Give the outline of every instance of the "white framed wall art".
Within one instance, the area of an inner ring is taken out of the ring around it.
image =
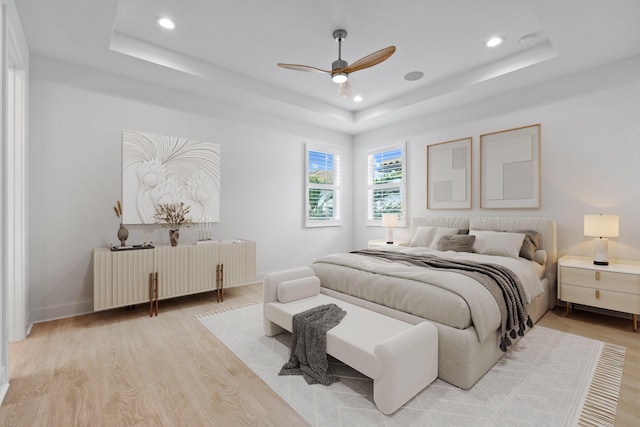
[[[191,208],[189,216],[195,222],[219,222],[220,218],[221,148],[219,144],[184,138],[130,130],[123,130],[122,139],[122,183],[123,223],[128,224],[147,224],[156,222],[153,217],[156,207],[160,204],[183,202]]]
[[[486,209],[540,209],[540,161],[541,139],[541,124],[527,126],[486,134],[480,136],[480,168],[481,172],[480,181],[480,207]]]
[[[472,189],[471,185],[472,173],[472,137],[434,144],[427,146],[427,209],[472,209]]]

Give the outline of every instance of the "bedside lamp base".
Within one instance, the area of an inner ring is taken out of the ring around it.
[[[602,265],[604,266],[609,265],[608,258],[608,238],[594,238],[594,259],[593,263],[596,265]]]
[[[388,229],[387,227],[387,239],[386,243],[389,244],[393,244],[393,228],[389,227]]]

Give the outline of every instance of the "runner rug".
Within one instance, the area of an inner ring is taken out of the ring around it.
[[[262,325],[262,304],[199,316],[200,322],[295,410],[313,426],[474,426],[512,426],[516,425],[555,426],[573,426],[577,425],[614,426],[615,417],[626,348],[536,325],[486,374],[469,390],[463,390],[438,379],[392,415],[386,416],[378,411],[373,401],[373,381],[333,358],[330,368],[331,373],[340,377],[340,381],[329,386],[310,385],[300,376],[278,376],[281,367],[289,359],[291,334],[283,333],[273,337],[264,336]]]

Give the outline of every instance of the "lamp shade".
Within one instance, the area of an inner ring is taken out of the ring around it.
[[[618,215],[610,215],[596,214],[594,215],[584,215],[584,235],[594,237],[619,237],[619,219]]]
[[[389,228],[393,227],[397,227],[398,223],[398,215],[396,214],[383,214],[382,217],[382,226],[385,227]]]

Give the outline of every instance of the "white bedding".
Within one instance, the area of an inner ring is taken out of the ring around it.
[[[501,326],[500,310],[496,301],[489,291],[470,277],[450,271],[435,270],[369,256],[345,253],[328,255],[318,260],[311,266],[321,280],[324,287],[457,328],[463,329],[474,325],[480,342]],[[456,260],[464,260],[501,265],[513,271],[521,281],[528,302],[544,291],[531,261],[506,257],[448,251],[444,252],[422,247],[400,247],[393,250],[414,255],[430,254]]]

